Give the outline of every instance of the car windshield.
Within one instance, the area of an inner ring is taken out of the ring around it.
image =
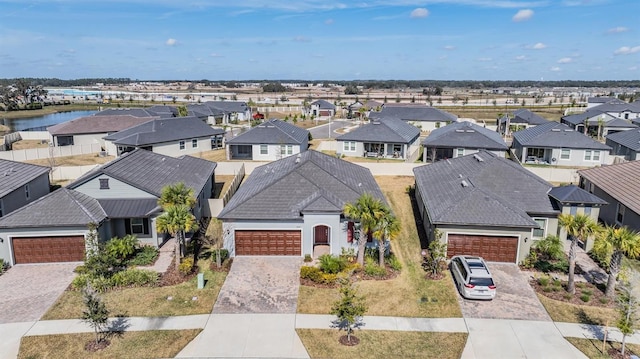
[[[475,278],[471,277],[469,283],[476,286],[490,286],[494,285],[492,278]]]

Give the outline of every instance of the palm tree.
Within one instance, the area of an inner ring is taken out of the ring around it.
[[[364,251],[367,241],[369,233],[377,228],[378,220],[382,215],[384,205],[379,199],[375,198],[370,194],[364,192],[354,203],[346,203],[344,207],[344,213],[347,217],[359,222],[360,224],[360,234],[358,238],[358,248],[357,261],[360,265],[364,265]]]
[[[389,209],[385,207],[382,216],[378,218],[378,224],[373,234],[378,240],[379,256],[379,266],[384,267],[385,240],[392,240],[396,238],[400,232],[401,228],[399,220],[391,213]]]
[[[185,205],[170,205],[164,208],[164,213],[157,218],[156,225],[157,232],[169,233],[176,237],[175,254],[175,261],[176,271],[178,269],[183,252],[183,247],[185,236],[185,232],[190,232],[195,231],[198,227],[197,221],[190,208]]]
[[[640,253],[640,234],[632,231],[625,227],[616,228],[608,225],[594,243],[594,252],[601,253],[606,253],[608,258],[610,254],[608,269],[608,278],[605,295],[611,298],[615,296],[616,280],[621,268],[622,260],[623,256],[637,257]]]
[[[569,254],[569,267],[567,291],[572,294],[575,294],[575,268],[577,252],[577,244],[578,240],[584,241],[588,238],[599,233],[601,231],[602,227],[588,215],[582,214],[573,215],[567,214],[561,214],[558,218],[560,226],[567,231],[567,233],[571,238],[571,242]]]
[[[159,205],[164,208],[170,205],[187,205],[190,209],[194,207],[196,201],[193,189],[188,187],[182,182],[177,183],[172,185],[168,185],[162,188],[161,196],[158,201]]]

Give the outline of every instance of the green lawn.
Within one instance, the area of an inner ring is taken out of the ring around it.
[[[357,346],[344,346],[338,342],[339,337],[346,333],[335,330],[305,329],[296,329],[311,358],[353,359],[386,358],[426,358],[449,359],[460,358],[468,337],[466,333],[401,332],[393,331],[356,330],[353,334],[361,340]]]
[[[538,297],[553,321],[562,322],[602,325],[610,324],[611,326],[617,315],[615,309],[583,305],[577,305],[552,299],[538,293]]]

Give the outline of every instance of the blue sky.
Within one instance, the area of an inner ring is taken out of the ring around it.
[[[454,80],[619,80],[640,79],[640,0],[366,0],[361,1],[311,0],[234,0],[230,1],[184,0],[49,0],[45,1],[0,0],[0,77],[55,77],[60,78],[127,77],[144,80],[179,79],[239,80],[248,79],[431,79]]]

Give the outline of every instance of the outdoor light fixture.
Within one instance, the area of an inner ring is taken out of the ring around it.
[[[528,237],[525,237],[524,240],[525,243],[527,243],[528,239]]]

